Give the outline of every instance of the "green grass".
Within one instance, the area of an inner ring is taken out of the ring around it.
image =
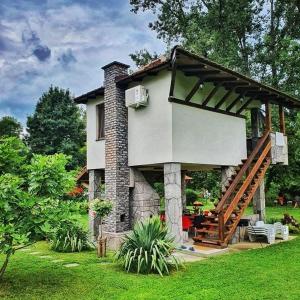
[[[287,213],[294,217],[297,221],[300,221],[300,208],[294,208],[290,206],[284,206],[282,207],[279,206],[275,207],[267,207],[266,210],[266,216],[267,220],[276,218],[277,219],[282,219],[284,213]],[[251,214],[253,213],[253,209],[252,207],[248,207],[246,210],[246,214]]]
[[[25,252],[18,252],[12,258],[3,282],[0,283],[0,299],[130,299],[251,299],[300,299],[299,279],[300,275],[300,237],[292,241],[275,245],[264,249],[259,249],[224,255],[211,258],[190,264],[186,264],[186,268],[162,278],[157,275],[144,275],[128,274],[123,271],[118,264],[112,262],[112,257],[98,259],[94,251],[70,254],[58,253],[51,251],[45,241],[30,247],[35,251],[42,251],[41,255],[50,255],[55,259],[64,259],[64,262],[55,264],[49,259],[43,259]],[[281,216],[285,208],[268,208],[269,215]],[[62,264],[77,262],[80,266],[68,269]],[[296,218],[300,215],[300,210],[290,209]],[[0,256],[0,263],[4,257]]]
[[[49,251],[47,245],[43,242],[37,244],[35,250],[48,254],[56,258],[62,258],[67,262],[79,262],[80,266],[68,269],[63,267],[62,263],[56,264],[44,259],[21,252],[17,253],[13,258],[4,279],[0,286],[0,299],[7,299],[300,299],[300,294],[298,278],[300,277],[300,238],[293,241],[276,245],[265,249],[259,249],[221,256],[186,265],[186,269],[160,279],[159,275],[138,275],[124,273],[117,264],[104,264],[103,260],[97,259],[94,252],[86,252],[78,254],[59,254]]]

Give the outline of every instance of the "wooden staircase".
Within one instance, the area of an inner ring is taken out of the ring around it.
[[[205,221],[201,223],[201,228],[196,230],[197,235],[193,238],[196,244],[215,247],[226,247],[233,235],[240,220],[243,215],[245,210],[253,198],[254,195],[260,184],[263,180],[271,161],[270,154],[271,147],[270,132],[266,131],[264,135],[260,139],[254,149],[245,161],[244,159],[241,164],[237,167],[228,184],[226,187],[226,191],[222,193],[222,195],[216,208],[210,211],[210,215],[205,217]]]

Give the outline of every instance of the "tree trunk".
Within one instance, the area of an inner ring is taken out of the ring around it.
[[[10,252],[6,254],[6,257],[4,262],[0,270],[0,280],[2,280],[4,274],[8,264],[11,253]]]

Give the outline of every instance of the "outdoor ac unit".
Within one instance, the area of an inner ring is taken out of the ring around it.
[[[147,106],[148,102],[148,93],[145,87],[141,85],[138,85],[138,86],[128,89],[125,92],[125,101],[126,107],[130,107],[137,108],[141,106]]]

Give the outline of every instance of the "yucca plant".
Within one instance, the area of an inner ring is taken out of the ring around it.
[[[140,273],[149,273],[151,272],[158,273],[162,276],[165,274],[169,274],[171,265],[178,269],[180,263],[176,257],[172,253],[174,249],[174,238],[169,236],[167,227],[163,226],[159,218],[158,217],[154,217],[145,220],[145,221],[136,223],[132,232],[126,236],[124,241],[116,255],[117,260],[121,261],[126,271],[130,271]]]
[[[71,222],[64,222],[57,227],[51,238],[51,249],[58,252],[80,252],[83,250],[88,250],[93,246],[88,242],[87,232],[75,223]]]

